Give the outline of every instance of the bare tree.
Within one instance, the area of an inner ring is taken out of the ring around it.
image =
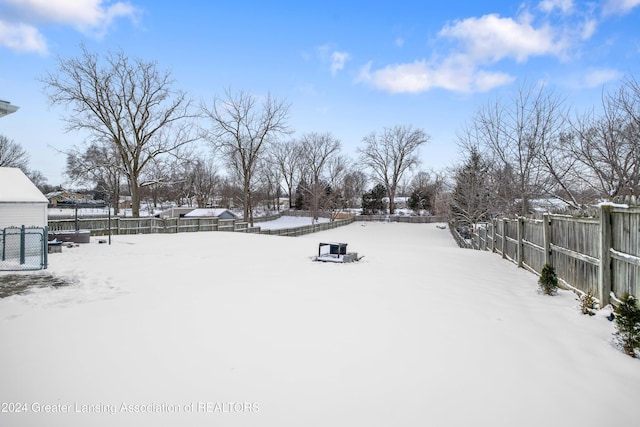
[[[295,139],[291,139],[284,142],[279,142],[272,145],[270,152],[271,162],[279,169],[286,186],[287,193],[289,200],[289,209],[293,208],[293,190],[297,180],[301,167],[300,163],[302,158],[302,151],[300,145]]]
[[[51,104],[60,104],[71,107],[71,113],[64,118],[68,130],[86,130],[96,139],[109,142],[114,145],[131,192],[133,216],[140,217],[140,188],[146,184],[141,179],[146,166],[156,157],[174,150],[193,141],[188,120],[190,103],[184,92],[172,90],[173,81],[170,73],[158,70],[156,63],[130,58],[122,51],[115,53],[110,52],[102,59],[88,51],[83,44],[81,57],[68,59],[58,58],[58,70],[54,73],[49,73],[42,79]]]
[[[498,98],[489,102],[478,110],[474,118],[472,129],[478,145],[482,146],[490,152],[498,170],[509,171],[515,179],[513,183],[519,202],[519,214],[527,215],[531,199],[545,193],[544,181],[547,176],[544,162],[541,161],[540,153],[549,153],[550,142],[556,137],[561,127],[561,121],[564,117],[563,100],[550,91],[546,90],[544,86],[521,85],[508,100],[504,102]]]
[[[365,148],[358,148],[361,163],[371,170],[373,177],[373,181],[384,183],[389,199],[389,213],[393,214],[395,210],[394,200],[398,186],[406,171],[410,170],[419,164],[418,152],[420,147],[431,139],[422,129],[415,129],[410,126],[399,125],[392,128],[385,128],[381,134],[374,132],[363,138]]]
[[[588,113],[574,121],[575,137],[572,141],[572,152],[580,166],[576,169],[576,174],[586,186],[594,190],[600,198],[613,198],[620,195],[637,193],[640,176],[639,172],[640,154],[636,146],[638,138],[637,133],[634,141],[629,123],[622,118],[613,116],[619,114],[619,110],[608,111],[601,118],[595,118]]]
[[[197,159],[193,165],[191,175],[192,173],[193,192],[195,197],[196,203],[199,208],[204,208],[212,204],[215,194],[215,192],[220,182],[220,178],[217,173],[213,160],[204,158],[206,159]]]
[[[361,207],[362,197],[366,190],[368,178],[365,173],[353,166],[349,166],[343,178],[343,187],[345,202],[347,206],[352,208]]]
[[[0,167],[14,167],[19,168],[26,172],[28,167],[29,156],[23,148],[12,140],[5,136],[0,134]]]
[[[326,179],[327,191],[321,208],[329,211],[331,221],[335,220],[340,212],[347,207],[347,201],[345,195],[345,184],[344,179],[350,163],[348,158],[340,154],[336,154],[330,158],[327,164]]]
[[[337,173],[340,173],[336,169],[341,167],[341,163],[332,163],[338,155],[340,150],[340,141],[327,132],[322,133],[311,132],[303,135],[300,139],[303,161],[302,159],[303,166],[309,187],[309,193],[311,197],[310,207],[314,222],[318,220],[322,199],[326,194],[327,186],[331,180],[335,179]]]
[[[234,95],[227,89],[224,98],[215,97],[211,109],[202,104],[201,109],[204,116],[211,121],[211,128],[205,131],[206,137],[215,147],[220,148],[223,154],[242,182],[243,190],[243,219],[253,225],[252,192],[253,179],[259,162],[269,144],[273,142],[281,135],[289,133],[287,122],[289,115],[289,105],[268,95],[260,103],[257,97],[242,91]]]
[[[261,185],[261,191],[264,196],[264,201],[268,210],[280,210],[280,198],[282,194],[282,190],[281,183],[283,178],[281,170],[277,165],[271,154],[260,161],[257,170],[257,178]]]
[[[428,210],[432,212],[436,212],[436,197],[443,191],[445,183],[445,174],[432,171],[419,171],[412,178],[409,186],[411,190],[411,194],[408,203],[408,207],[416,211]]]
[[[120,159],[113,144],[102,144],[98,142],[94,142],[83,149],[75,148],[67,152],[66,167],[65,174],[69,177],[71,181],[79,184],[92,185],[99,191],[105,194],[109,203],[114,208],[114,214],[118,215],[120,193],[123,177],[122,168],[119,163]]]
[[[575,148],[588,172],[586,175],[593,177],[599,188],[601,197],[613,198],[620,195],[639,194],[640,187],[640,83],[633,76],[624,78],[620,87],[612,93],[603,96],[603,114],[597,118],[588,113],[576,121],[578,125],[574,127],[577,135]]]

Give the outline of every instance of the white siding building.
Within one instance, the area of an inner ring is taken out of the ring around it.
[[[47,212],[48,204],[48,200],[23,172],[19,168],[0,167],[0,229],[11,227],[19,227],[23,225],[27,227],[43,227],[47,226],[48,217]]]

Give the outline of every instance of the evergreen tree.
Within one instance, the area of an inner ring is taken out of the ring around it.
[[[383,199],[386,194],[386,188],[382,184],[378,184],[369,192],[363,194],[362,207],[362,213],[365,215],[373,215],[383,213],[386,211],[386,205]]]
[[[615,318],[617,329],[615,333],[617,339],[624,352],[632,357],[636,357],[636,349],[640,349],[640,308],[638,308],[637,301],[633,295],[625,294],[621,301],[620,305],[615,310],[616,315]]]
[[[452,217],[454,221],[457,225],[473,227],[477,223],[490,220],[491,190],[490,183],[489,164],[483,158],[476,148],[472,148],[467,160],[455,173],[455,186],[452,195],[450,208]]]
[[[545,264],[542,270],[541,275],[539,279],[539,285],[543,292],[547,295],[553,295],[557,291],[558,287],[558,279],[554,267],[549,264]]]
[[[417,212],[424,210],[430,210],[432,205],[431,203],[432,195],[431,191],[426,188],[415,188],[412,192],[408,200],[407,205],[409,208]]]

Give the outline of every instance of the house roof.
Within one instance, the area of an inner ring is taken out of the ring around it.
[[[15,112],[20,108],[14,105],[13,105],[9,102],[8,101],[0,100],[0,117],[2,117]]]
[[[217,208],[197,208],[188,213],[183,216],[188,217],[218,217],[225,213],[229,213],[231,216],[236,217],[233,213],[227,209]]]
[[[48,203],[48,199],[41,192],[24,173],[20,168],[0,167],[0,203],[29,202],[37,202]]]

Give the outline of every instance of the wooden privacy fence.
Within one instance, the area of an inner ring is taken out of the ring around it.
[[[284,236],[292,236],[292,237],[304,235],[335,228],[354,222],[354,217],[349,217],[351,218],[340,219],[328,222],[319,223],[296,227],[282,229],[260,230],[260,234],[266,234]]]
[[[359,215],[355,216],[355,221],[391,222],[408,223],[425,223],[446,222],[447,218],[443,216],[431,216],[389,215]]]
[[[597,297],[602,306],[617,300],[626,293],[640,297],[640,207],[629,207],[621,205],[605,204],[599,208],[598,217],[590,218],[580,218],[562,215],[545,214],[542,219],[517,218],[496,220],[480,227],[471,240],[463,242],[475,249],[492,251],[522,267],[539,274],[546,263],[553,266],[559,279],[566,285],[586,293],[590,292]]]
[[[95,236],[108,235],[110,230],[113,235],[137,234],[170,233],[209,231],[225,231],[255,233],[288,236],[297,236],[330,229],[349,224],[354,221],[352,217],[345,219],[299,227],[276,230],[263,230],[258,226],[250,227],[248,223],[237,219],[201,218],[172,218],[164,219],[152,217],[146,218],[124,218],[114,217],[112,218],[92,218],[53,220],[48,221],[50,232],[88,230]]]

